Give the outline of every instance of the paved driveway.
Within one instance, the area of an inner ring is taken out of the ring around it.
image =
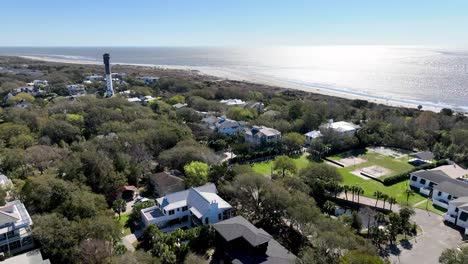
[[[445,225],[441,216],[434,213],[419,209],[415,209],[416,214],[412,218],[421,228],[424,232],[419,236],[409,242],[406,249],[401,245],[394,251],[395,255],[390,255],[390,259],[392,263],[412,264],[415,263],[434,264],[439,263],[438,259],[443,250],[447,248],[454,248],[462,243],[462,234],[457,230],[450,226]]]

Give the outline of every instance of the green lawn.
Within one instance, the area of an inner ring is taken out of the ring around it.
[[[119,221],[117,216],[116,221],[118,221],[123,230],[125,236],[131,234],[131,230],[130,229],[126,224],[129,218],[130,214],[131,213],[126,213],[128,214],[122,214],[121,217],[120,221]]]
[[[271,167],[272,169],[273,160],[269,160],[271,161],[265,162],[255,163],[253,166],[253,170],[258,173],[260,174],[267,175],[271,175]],[[299,170],[307,166],[310,162],[307,158],[306,154],[304,154],[296,157],[292,157],[295,163],[298,170]]]
[[[392,170],[393,172],[380,178],[387,177],[406,172],[412,169],[412,165],[407,163],[407,158],[396,159],[392,157],[381,155],[374,152],[363,150],[354,150],[356,151],[343,153],[328,158],[334,160],[339,160],[348,156],[353,155],[367,160],[367,161],[356,165],[343,168],[338,168],[338,170],[344,178],[343,185],[354,186],[359,186],[365,190],[363,196],[374,198],[374,192],[379,191],[397,199],[398,203],[403,205],[407,204],[405,191],[409,186],[409,179],[405,181],[389,186],[386,186],[381,183],[371,179],[364,179],[353,174],[351,172],[358,169],[376,165]],[[412,205],[425,199],[422,195],[416,193],[409,198],[409,204]]]
[[[343,177],[343,185],[354,186],[358,186],[363,188],[364,192],[363,196],[374,198],[374,192],[379,191],[390,196],[395,198],[400,205],[406,205],[406,196],[405,191],[409,185],[409,179],[405,181],[389,186],[386,186],[381,183],[371,179],[365,180],[348,172],[345,168],[339,168],[338,170]],[[422,195],[416,193],[409,198],[409,204],[412,205],[425,199]]]
[[[374,152],[362,150],[354,150],[356,151],[347,152],[332,156],[327,158],[338,161],[351,155],[357,156],[368,161],[344,168],[342,169],[348,172],[351,172],[357,169],[363,168],[371,166],[376,165],[386,168],[393,171],[387,175],[381,177],[381,179],[406,172],[415,167],[408,163],[406,157],[398,159],[391,157],[385,156]]]
[[[395,184],[391,186],[385,186],[381,183],[371,179],[365,180],[355,175],[351,174],[351,172],[358,168],[368,167],[376,164],[394,171],[391,175],[402,173],[414,167],[406,162],[406,158],[400,159],[396,159],[378,154],[373,152],[366,152],[361,150],[357,153],[352,154],[359,154],[368,161],[357,165],[345,168],[338,168],[338,170],[343,177],[343,181],[342,185],[359,186],[365,190],[363,196],[374,198],[373,194],[376,191],[380,191],[397,199],[398,203],[404,205],[406,204],[406,197],[405,190],[408,188],[409,180]],[[256,163],[252,166],[255,172],[265,175],[270,175],[273,161],[271,160],[267,162]],[[312,162],[310,162],[305,155],[293,158],[299,170],[300,169],[305,167]],[[424,197],[416,193],[409,198],[409,204],[412,205],[425,199]],[[343,154],[330,157],[328,158],[335,160],[342,159],[345,155],[349,155],[349,153],[343,153]]]
[[[426,202],[425,202],[415,207],[421,209],[426,210],[426,204],[427,206],[427,210],[435,213],[441,215],[443,215],[447,210],[444,209],[439,207],[435,207],[430,200],[427,205]]]

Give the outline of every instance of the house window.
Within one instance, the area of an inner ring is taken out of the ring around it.
[[[173,215],[175,213],[174,210],[170,210],[169,213],[169,215]]]
[[[180,208],[177,208],[177,212],[181,211],[180,210]]]
[[[425,184],[426,182],[426,180],[425,179],[421,179],[420,182],[421,184]]]
[[[412,176],[411,179],[413,181],[417,181],[417,177],[416,176]]]
[[[464,212],[462,212],[459,217],[460,220],[462,221],[466,221],[468,218],[468,213]]]
[[[187,206],[183,206],[182,209],[182,211],[187,211],[188,209],[188,207]]]
[[[455,212],[458,212],[459,210],[458,206],[456,209],[455,207]]]
[[[441,196],[442,194],[442,192],[438,191],[438,196]]]
[[[209,224],[209,218],[207,218],[209,217],[205,218],[205,223],[206,225]]]
[[[448,195],[448,200],[451,200],[452,196],[450,195]]]
[[[429,187],[433,188],[432,187],[436,184],[434,182],[430,182]]]
[[[222,214],[220,212],[218,215],[218,220],[221,220],[222,218]]]

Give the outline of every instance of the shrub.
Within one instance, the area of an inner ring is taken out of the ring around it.
[[[383,183],[385,186],[389,186],[403,181],[407,179],[408,179],[410,173],[421,170],[426,170],[449,164],[447,160],[440,160],[434,163],[429,163],[416,167],[407,172],[388,177],[384,179],[383,178]]]

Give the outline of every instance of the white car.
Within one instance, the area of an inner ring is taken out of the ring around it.
[[[138,204],[144,202],[151,200],[149,199],[148,198],[139,196],[139,197],[136,198],[134,204],[131,206],[133,207]]]

